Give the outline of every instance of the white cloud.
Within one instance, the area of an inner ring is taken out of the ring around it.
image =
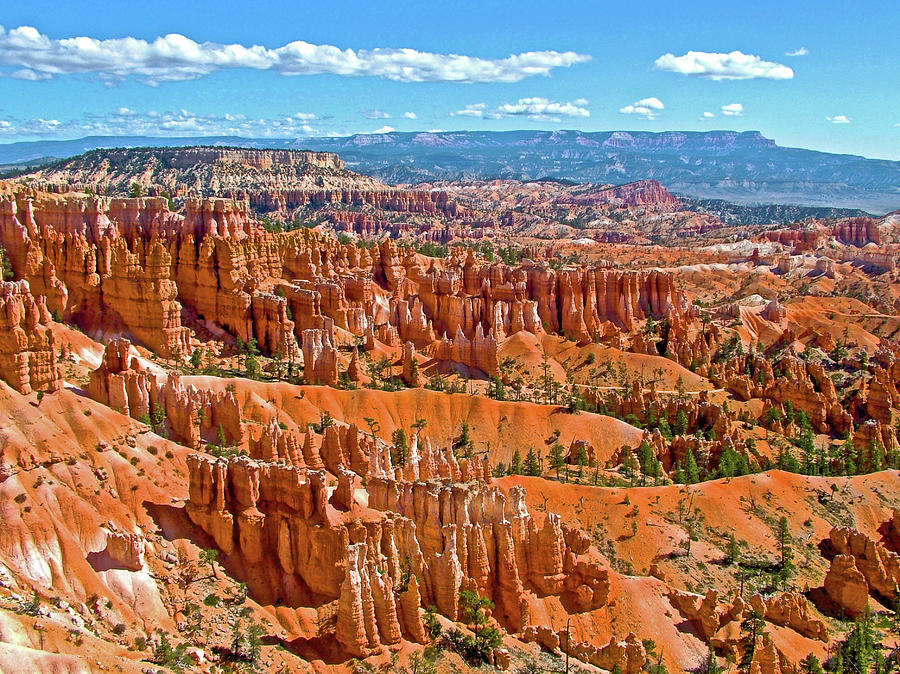
[[[826,117],[826,120],[834,124],[850,124],[852,120],[845,115],[837,115],[831,116]]]
[[[367,50],[342,49],[332,45],[319,45],[297,40],[273,49],[258,45],[199,43],[179,34],[160,36],[151,42],[131,37],[104,39],[85,37],[52,39],[27,25],[7,30],[0,26],[0,66],[21,69],[2,73],[24,79],[41,79],[77,73],[94,73],[109,82],[135,76],[148,84],[198,78],[219,70],[240,68],[275,71],[285,76],[327,74],[343,76],[367,76],[407,82],[439,81],[452,82],[515,82],[531,76],[549,75],[553,70],[590,61],[590,56],[570,51],[536,51],[513,54],[501,59],[487,59],[464,55],[423,52],[412,49],[378,48]]]
[[[630,105],[625,106],[619,109],[619,112],[623,114],[632,114],[642,116],[649,120],[653,120],[657,118],[664,107],[663,103],[656,97],[650,97],[640,100]]]
[[[744,106],[739,103],[732,103],[721,106],[721,113],[726,116],[742,116],[744,111]]]
[[[711,112],[707,111],[704,111],[702,117],[705,119],[714,118],[715,114]]]
[[[386,119],[390,118],[390,114],[386,113],[386,112],[376,108],[374,109],[367,110],[362,113],[364,117],[371,119]]]
[[[520,98],[515,104],[506,103],[499,106],[496,111],[501,116],[526,116],[531,119],[539,121],[557,121],[558,117],[590,117],[590,112],[585,106],[589,103],[584,99],[577,99],[571,102],[556,102],[540,97],[531,97],[529,98]]]
[[[404,118],[413,120],[417,119],[417,116],[415,112],[414,112],[409,111],[402,114]]]
[[[375,134],[385,134],[390,133],[396,131],[393,127],[386,125],[370,133]]]
[[[474,104],[469,104],[465,106],[465,108],[450,113],[451,116],[461,116],[484,117],[487,105],[483,103],[478,103]]]
[[[785,55],[790,57],[805,56],[809,54],[809,50],[805,47],[799,47],[801,48],[791,51],[785,52]]]
[[[4,73],[4,75],[17,79],[31,81],[41,81],[49,79],[53,76],[47,73],[40,73],[26,68],[18,70]]]
[[[251,137],[293,138],[299,136],[319,135],[316,129],[309,124],[316,117],[311,112],[267,118],[250,118],[242,114],[201,115],[185,110],[162,112],[151,111],[139,112],[121,106],[114,111],[103,114],[89,113],[79,118],[69,120],[45,119],[41,118],[0,120],[0,138],[73,138],[88,135],[139,135],[173,137],[186,136],[212,136],[225,135]]]
[[[563,117],[570,118],[585,118],[590,116],[590,110],[586,107],[589,103],[586,99],[580,98],[570,102],[560,102],[541,97],[519,98],[515,103],[504,103],[493,109],[489,109],[487,105],[483,103],[470,104],[459,110],[451,112],[451,116],[468,116],[489,119],[497,119],[515,117],[526,117],[531,120],[545,122],[559,122]]]
[[[716,80],[739,80],[761,78],[780,80],[793,79],[793,72],[791,68],[782,64],[762,60],[759,56],[744,53],[740,51],[733,51],[729,53],[718,53],[695,51],[690,51],[680,57],[670,53],[660,56],[654,63],[655,69],[689,75],[693,75]]]

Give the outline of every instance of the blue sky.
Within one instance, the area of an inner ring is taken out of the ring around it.
[[[302,136],[366,132],[475,129],[690,130],[719,129],[756,130],[784,145],[900,160],[900,58],[890,44],[900,30],[898,2],[864,2],[854,9],[837,2],[682,3],[646,1],[642,3],[557,2],[297,2],[73,2],[32,2],[2,4],[0,17],[0,142],[41,138],[73,138],[91,134]]]

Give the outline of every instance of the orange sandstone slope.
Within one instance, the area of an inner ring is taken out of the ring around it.
[[[573,652],[587,661],[610,665],[628,662],[629,641],[622,642],[625,645],[607,648],[610,643],[616,644],[618,639],[626,638],[631,631],[641,636],[652,636],[658,644],[665,644],[665,657],[670,666],[680,668],[700,661],[706,652],[706,643],[716,640],[722,650],[731,647],[737,636],[734,633],[734,621],[725,618],[739,614],[741,609],[730,604],[726,594],[720,603],[713,597],[713,608],[721,614],[717,619],[718,628],[707,635],[702,629],[712,630],[704,611],[709,610],[698,603],[699,599],[683,593],[688,584],[685,578],[696,579],[696,568],[691,568],[690,564],[707,565],[721,560],[721,550],[716,550],[713,543],[707,543],[707,537],[715,538],[715,532],[697,534],[692,560],[686,568],[674,564],[671,569],[664,560],[674,557],[680,539],[686,538],[687,522],[704,522],[720,516],[730,523],[741,523],[740,508],[751,508],[751,505],[742,505],[741,484],[747,485],[747,503],[750,504],[758,498],[761,504],[770,504],[774,496],[816,487],[812,479],[792,476],[787,485],[779,478],[779,484],[770,485],[768,475],[740,478],[732,483],[733,488],[717,491],[718,483],[709,482],[691,488],[664,487],[627,490],[563,486],[545,480],[524,480],[526,503],[531,502],[530,511],[559,511],[565,527],[575,527],[570,535],[563,529],[563,540],[575,535],[566,546],[572,546],[572,550],[581,550],[584,561],[566,562],[564,558],[559,568],[563,571],[562,594],[554,594],[553,585],[546,585],[550,577],[546,575],[533,575],[535,572],[516,571],[523,584],[521,589],[513,592],[521,592],[520,598],[510,604],[510,597],[494,585],[500,578],[494,579],[490,570],[479,585],[481,591],[490,593],[506,613],[496,614],[508,630],[522,629],[521,639],[530,644],[533,640],[545,648],[573,649]],[[328,603],[326,594],[321,600],[306,594],[294,597],[278,589],[273,595],[273,580],[290,569],[289,573],[312,573],[300,560],[291,561],[286,568],[284,562],[260,579],[249,565],[254,562],[257,566],[267,550],[266,520],[252,526],[259,528],[260,534],[251,534],[251,529],[239,535],[226,533],[219,522],[229,522],[229,512],[234,516],[248,517],[244,509],[249,505],[254,512],[271,513],[274,503],[289,503],[298,496],[289,496],[285,489],[296,489],[262,463],[257,469],[253,463],[226,463],[226,473],[208,483],[195,472],[209,464],[209,459],[194,461],[195,468],[191,468],[191,483],[197,482],[198,491],[195,497],[192,490],[186,508],[177,506],[161,513],[154,508],[159,520],[154,523],[161,527],[164,538],[175,538],[175,544],[187,548],[183,555],[189,559],[199,552],[185,541],[179,541],[182,535],[219,548],[228,573],[250,585],[251,595],[267,605],[286,603],[285,607],[271,609],[274,612],[262,615],[262,619],[273,620],[273,613],[277,621],[268,623],[272,631],[286,630],[280,633],[284,643],[289,644],[292,651],[305,659],[329,662],[347,656],[327,650],[314,638],[310,640],[310,632],[315,633],[317,621],[305,606],[315,605],[317,601]],[[417,414],[426,414],[421,418],[442,419],[448,416],[453,420],[475,415],[498,414],[497,410],[516,405],[487,400],[479,396],[447,395],[439,392],[412,391],[391,394],[377,391],[336,391],[322,387],[295,387],[287,384],[263,384],[244,380],[223,381],[216,378],[182,378],[177,384],[185,390],[210,391],[212,409],[209,411],[214,418],[219,406],[227,402],[225,394],[230,392],[241,407],[240,422],[248,428],[245,431],[228,429],[238,435],[248,435],[251,452],[265,451],[266,443],[251,440],[255,435],[254,429],[282,438],[293,432],[299,432],[307,422],[316,422],[326,410],[339,422],[372,414],[383,424],[384,434],[390,431],[395,417],[407,425],[412,417],[404,417],[407,409],[421,410]],[[328,433],[318,439],[314,434],[309,453],[304,445],[301,460],[298,456],[292,459],[289,452],[281,456],[281,460],[297,461],[295,467],[302,467],[305,471],[324,464],[339,478],[332,497],[316,506],[316,496],[311,496],[309,515],[303,515],[303,521],[311,523],[322,537],[329,530],[341,531],[341,527],[347,527],[351,550],[353,545],[363,545],[368,536],[354,544],[353,522],[362,523],[366,531],[381,521],[379,513],[390,501],[384,501],[387,493],[381,490],[387,486],[389,490],[416,483],[405,481],[439,476],[443,469],[434,463],[438,455],[428,454],[432,450],[428,448],[418,471],[438,471],[435,473],[422,472],[419,475],[407,472],[414,469],[409,464],[399,482],[384,480],[384,466],[390,466],[384,445],[379,454],[373,454],[376,448],[357,433],[355,441],[342,432],[337,440],[337,462],[353,466],[356,460],[354,453],[368,453],[366,460],[369,468],[362,467],[355,470],[365,473],[369,484],[363,489],[350,477],[346,488],[341,486],[346,474],[337,466],[335,457],[328,455],[335,450],[328,439]],[[775,653],[798,652],[802,648],[821,650],[820,637],[822,630],[827,630],[825,620],[792,594],[782,601],[795,602],[797,606],[791,610],[800,615],[782,619],[783,608],[779,604],[764,608],[772,619],[772,642]],[[379,635],[374,642],[368,637],[362,642],[354,642],[349,625],[357,624],[342,622],[340,609],[345,602],[354,616],[354,602],[358,601],[352,591],[345,595],[343,589],[337,599],[336,623],[341,642],[350,652],[376,657],[380,645],[393,643],[394,637],[389,624],[386,626],[377,618],[377,609],[371,619]],[[852,504],[858,499],[866,504],[867,519],[848,522],[854,523],[866,534],[876,535],[879,524],[889,518],[889,508],[897,503],[886,501],[878,486],[870,486],[868,494],[850,491],[848,497],[853,512],[857,509]],[[139,388],[141,365],[132,354],[130,360],[128,348],[116,361],[108,348],[103,365],[98,370],[109,386],[117,380],[114,370],[118,370],[124,381],[132,379]],[[771,523],[775,513],[767,511],[767,505],[761,506],[756,526],[738,525],[741,532],[758,531],[753,537],[748,535],[747,542],[771,553],[772,543]],[[642,559],[639,554],[646,554],[647,545],[639,545],[629,550],[627,544],[620,542],[621,550],[612,552],[603,538],[592,540],[576,533],[580,529],[595,537],[599,534],[612,538],[645,542],[653,536],[659,549],[658,557]],[[437,589],[441,586],[428,584],[437,582],[424,580],[430,554],[427,539],[420,540],[417,553],[422,555],[420,564],[424,584],[418,601],[420,602],[432,592],[433,601],[447,602],[446,590]],[[634,509],[644,508],[644,500],[650,516],[646,522],[646,530],[641,530],[642,521],[636,518],[638,533],[630,533],[626,529],[621,535],[616,528],[618,522],[628,522],[630,511],[620,500],[626,494],[631,500]],[[806,517],[808,512],[796,506],[813,499],[808,494],[797,497],[796,500],[777,501],[776,512],[785,506],[792,515],[792,527],[802,530],[807,525],[798,522],[793,515]],[[542,438],[546,421],[526,415],[517,426],[526,438],[528,433]],[[73,398],[69,390],[43,398],[38,405],[35,396],[35,410],[42,404],[42,414],[56,414],[56,408],[50,406]],[[403,622],[409,618],[399,620],[396,633],[402,643],[410,637],[415,641],[418,630],[417,623]],[[224,489],[224,509],[210,509],[206,488]],[[838,510],[838,517],[826,516],[813,527],[812,534],[827,536],[827,524],[841,524]],[[509,510],[509,506],[503,506],[508,521],[527,530],[531,525],[514,523],[522,517],[520,507]],[[178,410],[169,410],[166,402],[167,421],[172,433],[179,432]],[[576,617],[571,632],[571,644],[568,643],[564,634],[560,636],[554,630],[560,630],[570,615]],[[9,443],[12,449],[44,445],[40,437]],[[688,618],[689,624],[696,625],[685,632],[675,628],[673,617],[680,614]],[[569,579],[585,573],[585,570],[577,571],[580,564],[598,564],[591,576],[581,576],[582,581]],[[640,575],[651,571],[650,564],[655,563],[657,567],[651,573],[666,578],[666,583],[652,577],[632,577],[630,574],[637,572]],[[170,494],[183,494],[184,483],[164,485]],[[130,408],[133,387],[125,386],[125,397],[119,404]],[[126,556],[120,554],[113,563],[119,571],[129,571],[128,562],[118,558]],[[18,465],[31,466],[29,459],[12,451],[9,456],[15,457]],[[560,410],[547,406],[524,405],[552,414],[562,414]],[[522,611],[528,616],[526,622],[538,626],[551,627],[551,630],[508,622],[522,620]],[[276,454],[291,444],[274,440],[271,446]],[[112,555],[107,542],[102,561],[96,563],[105,568],[109,563],[106,557]],[[728,579],[717,578],[714,585],[727,593]],[[415,514],[420,507],[415,505],[414,489],[409,513],[415,523]],[[592,417],[586,414],[568,415],[570,419],[583,421]],[[271,493],[267,481],[276,479],[281,486]],[[657,525],[667,532],[665,538],[654,536]],[[683,513],[685,524],[674,524],[676,513]],[[391,507],[394,512],[405,512],[402,501]],[[321,508],[322,524],[316,524],[316,508]],[[619,572],[602,570],[608,565],[630,575],[622,576]],[[149,439],[156,439],[144,426],[141,435]],[[530,535],[549,536],[538,532],[547,531],[546,524]],[[130,501],[129,509],[141,511],[137,501]],[[64,413],[63,418],[74,418],[79,423],[79,414]],[[323,550],[340,550],[340,544],[327,545]],[[635,568],[634,561],[647,564],[647,570]],[[882,501],[881,510],[871,510],[871,504]],[[201,528],[199,531],[184,518],[185,509],[190,520]],[[477,573],[471,559],[468,563],[469,573]],[[81,419],[93,419],[94,411],[88,416],[81,410]],[[267,499],[265,508],[259,509],[259,498]],[[445,453],[443,461],[453,463],[452,455]],[[811,568],[824,565],[824,559],[813,562]],[[78,430],[72,435],[84,437],[90,434]],[[491,422],[472,427],[494,428]],[[885,485],[887,493],[894,489],[895,483]],[[126,447],[130,445],[129,434],[123,438]],[[358,618],[365,626],[365,610]],[[758,494],[753,493],[757,482],[761,480]],[[100,586],[106,597],[111,588]],[[622,562],[627,553],[631,567]],[[228,480],[219,488],[215,480]],[[442,607],[452,617],[450,605]],[[827,487],[823,483],[819,488],[826,495]],[[554,567],[552,565],[538,574],[545,574]],[[146,456],[159,457],[148,449]],[[339,458],[343,452],[349,452],[345,460]],[[866,483],[862,477],[850,482]],[[543,517],[537,514],[533,517],[539,523]],[[427,525],[418,525],[425,535]],[[656,508],[659,523],[653,521]],[[370,585],[375,577],[369,576],[367,580]],[[627,511],[620,514],[615,512],[619,508]],[[845,498],[842,490],[838,502]],[[148,564],[145,548],[144,564]],[[402,614],[398,604],[394,610]],[[452,410],[458,403],[461,410]],[[124,466],[133,466],[131,459]],[[233,506],[228,499],[237,499]],[[231,392],[225,388],[233,383]],[[811,582],[822,583],[818,577]],[[114,412],[104,412],[121,418]],[[281,423],[269,423],[276,418]],[[409,398],[418,399],[414,405]],[[424,431],[424,437],[433,437]],[[142,443],[134,441],[139,449]],[[463,498],[472,498],[460,492]],[[132,559],[132,568],[138,564]],[[384,576],[380,582],[389,582]],[[463,512],[473,513],[466,507]],[[315,455],[319,455],[319,462],[315,461]],[[576,506],[574,497],[580,498]],[[102,438],[103,433],[93,433]],[[234,484],[228,489],[224,484]],[[553,488],[560,492],[553,495]],[[181,557],[174,558],[181,564]],[[298,431],[292,431],[294,423]],[[307,473],[313,481],[313,473]],[[508,487],[508,481],[500,483]],[[535,555],[536,551],[523,555]],[[20,597],[19,603],[28,597]],[[638,647],[634,646],[633,651],[638,652]],[[664,540],[672,549],[667,549]],[[530,431],[529,426],[538,427]],[[60,588],[72,592],[71,588]],[[606,500],[597,502],[598,497]],[[466,565],[460,570],[465,573]],[[452,477],[453,469],[447,476]],[[471,513],[464,517],[474,517]],[[688,494],[695,494],[693,499]],[[586,511],[590,516],[584,517]]]
[[[573,640],[603,640],[607,634],[631,630],[651,634],[675,671],[686,668],[706,653],[702,643],[724,642],[738,636],[729,616],[735,592],[754,603],[760,578],[743,577],[737,565],[729,563],[728,534],[733,534],[739,542],[738,559],[778,558],[778,519],[786,516],[799,570],[793,585],[812,589],[807,594],[829,609],[822,615],[801,595],[781,595],[794,604],[792,617],[783,618],[774,605],[762,611],[770,622],[776,648],[786,655],[784,662],[813,651],[823,659],[829,640],[823,636],[837,625],[830,616],[842,617],[847,609],[822,589],[829,572],[830,537],[837,531],[855,530],[863,541],[883,541],[885,530],[900,523],[900,473],[893,471],[847,479],[813,478],[776,471],[757,475],[703,483],[689,487],[671,486],[637,489],[603,489],[558,484],[534,478],[508,477],[500,481],[502,488],[525,487],[526,502],[532,510],[552,509],[571,525],[576,523],[591,534],[598,549],[612,567],[630,574],[614,582],[606,610],[572,617]],[[544,615],[545,624],[559,630],[571,617],[562,606]],[[691,626],[679,625],[679,613]]]
[[[486,261],[482,244],[433,259],[388,239],[356,245],[313,230],[281,231],[256,219],[253,207],[279,212],[350,206],[366,216],[351,223],[371,235],[369,215],[391,210],[409,228],[426,212],[460,235],[476,231],[472,217],[517,226],[493,207],[504,186],[479,187],[465,207],[439,192],[366,188],[342,192],[343,169],[330,157],[196,151],[184,171],[152,177],[185,205],[174,212],[165,196],[121,199],[65,191],[73,176],[56,176],[55,194],[5,183],[0,191],[0,240],[14,280],[0,287],[0,479],[4,525],[0,538],[0,663],[4,669],[146,668],[167,636],[201,672],[235,659],[260,669],[349,670],[354,659],[397,669],[434,640],[429,624],[471,632],[460,594],[471,590],[495,604],[485,618],[499,636],[482,655],[500,670],[539,662],[553,669],[565,653],[589,670],[637,672],[657,654],[672,672],[695,669],[713,652],[722,663],[743,653],[739,623],[756,610],[766,621],[755,659],[759,671],[788,673],[807,652],[822,654],[848,630],[836,617],[891,606],[900,576],[900,522],[896,466],[900,371],[892,251],[880,248],[880,229],[855,223],[779,233],[706,250],[602,244],[629,267],[533,248],[516,264]],[[651,204],[616,204],[590,190],[519,186],[537,230],[561,224],[544,217],[546,202],[577,209],[653,208]],[[784,516],[798,574],[779,581],[777,529]],[[443,669],[466,668],[464,642],[451,636],[437,640]],[[849,478],[813,477],[773,470],[778,466],[822,473],[869,473]],[[109,166],[78,168],[85,182],[110,179]],[[288,177],[272,179],[272,162],[292,164]],[[309,186],[315,176],[338,182],[324,192]],[[150,161],[124,151],[128,171]],[[189,195],[185,175],[210,185]],[[682,232],[690,242],[706,236],[699,225]],[[232,191],[210,196],[213,182]],[[538,475],[501,477],[509,469]]]
[[[67,388],[36,401],[0,384],[0,408],[4,421],[2,432],[2,530],[0,534],[0,556],[3,568],[3,616],[13,638],[6,639],[3,671],[96,669],[95,661],[129,671],[141,671],[135,655],[125,648],[134,637],[158,626],[171,630],[176,626],[166,599],[167,587],[153,576],[167,576],[170,571],[161,565],[161,556],[177,554],[176,548],[159,536],[146,506],[156,504],[164,508],[187,489],[183,448],[149,433],[147,428]],[[41,603],[32,615],[17,615],[9,609],[32,599],[33,594]],[[120,634],[115,626],[126,626]]]
[[[574,439],[585,440],[598,449],[598,460],[607,461],[624,445],[635,446],[640,443],[641,431],[619,420],[590,413],[573,415],[558,407],[524,402],[501,402],[478,395],[441,393],[424,389],[409,389],[392,394],[364,389],[343,391],[326,387],[297,386],[238,380],[234,381],[202,377],[188,377],[185,382],[209,390],[222,390],[231,384],[242,407],[242,414],[256,426],[274,419],[302,433],[308,424],[319,423],[324,412],[339,421],[358,425],[361,431],[367,431],[366,418],[372,418],[381,429],[376,434],[387,441],[396,429],[409,430],[419,418],[428,422],[421,434],[437,446],[448,447],[455,443],[463,424],[468,424],[476,455],[486,455],[492,464],[509,462],[516,448],[524,455],[532,447],[544,453],[556,429],[561,431],[560,439],[568,446]]]

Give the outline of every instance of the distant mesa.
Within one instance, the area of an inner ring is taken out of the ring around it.
[[[69,157],[95,148],[202,145],[304,150],[338,153],[348,167],[391,184],[441,180],[510,178],[527,180],[544,177],[602,184],[620,184],[645,179],[656,179],[673,193],[699,199],[722,199],[744,205],[775,204],[853,208],[880,215],[900,207],[900,162],[782,147],[756,131],[661,132],[611,131],[600,132],[523,130],[502,132],[472,131],[430,133],[407,132],[328,138],[280,139],[252,139],[236,137],[163,138],[155,137],[89,137],[75,140],[18,142],[0,146],[0,165]]]

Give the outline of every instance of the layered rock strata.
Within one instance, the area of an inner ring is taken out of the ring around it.
[[[341,243],[308,230],[270,233],[251,217],[246,201],[217,198],[188,198],[181,213],[170,212],[165,197],[118,199],[73,194],[51,195],[20,186],[6,186],[0,195],[0,243],[7,249],[15,276],[28,280],[35,295],[45,295],[48,307],[97,337],[127,336],[163,356],[185,359],[194,348],[190,331],[228,333],[246,343],[254,338],[263,352],[290,361],[310,355],[308,376],[328,384],[336,379],[336,329],[364,338],[370,348],[376,339],[395,347],[409,341],[418,349],[431,349],[439,357],[496,375],[496,349],[509,335],[522,331],[538,334],[548,330],[582,341],[599,340],[622,346],[637,322],[651,316],[672,325],[671,353],[679,358],[695,357],[697,333],[687,327],[697,313],[675,286],[673,274],[659,271],[621,272],[605,267],[552,270],[546,264],[527,261],[517,267],[478,263],[470,253],[425,266],[421,257],[389,240],[367,249]]]
[[[34,391],[54,391],[60,388],[61,380],[57,367],[57,356],[56,341],[50,327],[52,320],[43,297],[36,297],[32,294],[28,281],[0,282],[0,378],[22,394],[28,394]]]
[[[90,374],[88,393],[93,399],[132,417],[165,429],[172,438],[189,447],[198,448],[205,443],[224,443],[230,446],[244,446],[247,442],[247,432],[241,416],[240,404],[231,391],[218,392],[185,384],[177,374],[163,375],[152,372],[145,368],[137,357],[132,355],[131,343],[126,339],[112,340],[105,349],[101,365]]]
[[[190,519],[212,537],[260,602],[302,607],[337,601],[336,638],[350,656],[367,656],[406,637],[419,641],[424,637],[419,608],[431,605],[450,619],[459,618],[459,590],[472,588],[495,602],[494,618],[509,631],[520,632],[529,624],[529,596],[561,595],[578,612],[605,606],[609,590],[608,574],[585,556],[591,541],[550,514],[539,523],[526,511],[522,488],[514,488],[508,498],[498,489],[488,485],[489,467],[473,460],[456,461],[451,452],[435,450],[427,441],[421,453],[414,438],[405,465],[392,467],[388,447],[359,441],[359,434],[328,427],[319,452],[327,466],[337,459],[342,462],[329,471],[338,476],[336,488],[330,488],[326,471],[301,467],[296,443],[285,443],[285,449],[266,449],[268,455],[285,454],[291,461],[263,462],[241,456],[226,460],[194,455],[189,458],[190,495],[186,508]],[[362,490],[359,474],[348,467],[359,452],[367,452],[366,487]]]

